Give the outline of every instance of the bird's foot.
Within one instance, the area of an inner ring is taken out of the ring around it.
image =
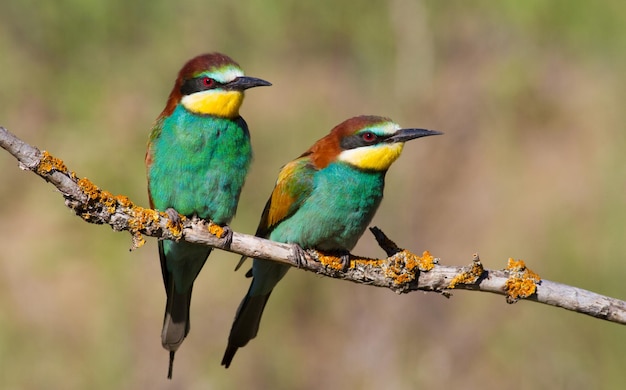
[[[173,225],[180,225],[182,221],[180,214],[173,208],[168,208],[163,212],[165,212]]]
[[[292,257],[295,261],[298,268],[300,268],[304,265],[308,265],[307,257],[306,259],[307,254],[305,250],[300,246],[297,244],[292,244]]]
[[[345,273],[350,267],[350,253],[348,252],[344,252],[346,253],[343,253],[339,256],[341,264],[341,271]]]
[[[230,248],[233,238],[233,230],[227,225],[223,225],[225,226],[222,226],[223,231],[221,236],[220,239],[222,239],[226,248]]]

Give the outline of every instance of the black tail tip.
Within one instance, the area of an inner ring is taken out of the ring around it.
[[[230,365],[238,349],[238,347],[236,347],[228,346],[222,359],[221,364],[223,366],[227,369]]]
[[[170,351],[169,355],[169,359],[168,374],[167,378],[170,380],[172,379],[173,369],[173,365],[175,353],[175,351]]]

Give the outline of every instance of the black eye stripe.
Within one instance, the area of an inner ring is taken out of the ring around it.
[[[206,76],[201,76],[203,77],[199,77],[186,80],[181,86],[180,91],[182,95],[189,95],[193,93],[211,89],[215,89],[223,86],[224,85],[214,80],[214,82],[209,86],[205,85],[205,80]]]
[[[379,135],[372,132],[362,132],[345,137],[340,141],[340,145],[342,149],[346,150],[350,149],[354,149],[360,147],[373,145],[381,143],[392,135]],[[364,137],[366,133],[370,133],[374,135],[373,139],[369,141],[365,141]]]

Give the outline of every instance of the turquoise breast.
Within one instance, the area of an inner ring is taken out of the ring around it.
[[[242,118],[230,119],[192,114],[179,105],[171,115],[162,121],[160,132],[152,141],[152,164],[148,171],[150,191],[155,208],[159,210],[174,208],[181,214],[189,216],[195,214],[202,218],[209,218],[219,224],[228,223],[233,218],[252,156],[248,127]]]
[[[279,224],[270,234],[270,239],[282,242],[297,243],[304,248],[314,248],[322,250],[351,250],[355,245],[371,221],[383,197],[384,182],[385,172],[360,171],[343,162],[334,162],[315,174],[314,181],[314,188],[309,196],[294,215]]]

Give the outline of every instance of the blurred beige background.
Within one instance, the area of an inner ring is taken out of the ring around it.
[[[301,153],[340,121],[357,114],[388,115],[404,126],[418,126],[444,131],[444,136],[411,142],[387,176],[386,196],[374,222],[401,245],[418,252],[428,248],[446,264],[466,264],[477,250],[487,268],[503,268],[508,257],[522,258],[543,277],[624,299],[626,191],[626,3],[615,0],[598,3],[580,0],[520,1],[353,0],[347,1],[138,1],[106,0],[40,2],[11,0],[0,2],[0,123],[25,140],[60,157],[72,169],[113,193],[127,195],[141,205],[148,205],[143,158],[150,125],[162,109],[179,68],[189,57],[216,50],[234,57],[249,75],[271,80],[273,87],[249,91],[242,112],[250,126],[256,156],[233,226],[236,231],[252,233],[280,166]],[[470,389],[621,388],[626,364],[626,327],[529,302],[507,305],[501,296],[459,291],[449,300],[434,294],[395,295],[390,291],[327,279],[293,269],[271,297],[258,338],[240,351],[228,371],[219,366],[234,313],[250,282],[234,270],[236,255],[214,252],[197,281],[193,300],[191,333],[177,355],[173,382],[166,381],[167,354],[160,344],[164,297],[155,240],[130,253],[130,235],[87,224],[75,217],[52,186],[17,168],[16,161],[4,151],[0,152],[0,387],[4,389],[173,389],[466,388]],[[362,256],[383,256],[367,233],[354,251]]]

